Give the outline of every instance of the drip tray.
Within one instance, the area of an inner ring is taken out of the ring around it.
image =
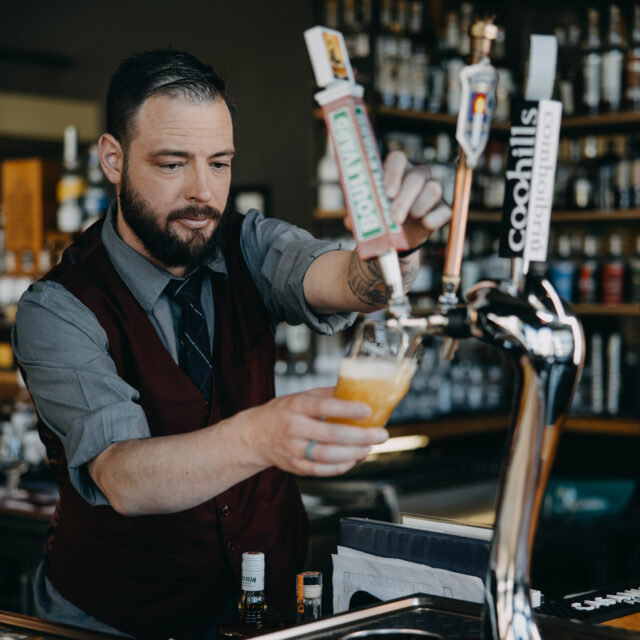
[[[480,605],[432,596],[415,595],[411,597],[383,603],[261,636],[265,640],[286,640],[290,638],[313,640],[356,640],[370,638],[381,640],[438,640],[442,639],[477,640],[482,639],[481,610]]]

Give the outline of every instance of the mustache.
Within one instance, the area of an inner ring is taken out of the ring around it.
[[[219,220],[222,216],[222,212],[218,209],[207,205],[200,206],[191,205],[180,209],[172,211],[167,217],[167,221],[182,219],[187,218],[195,219],[210,218],[214,220]]]

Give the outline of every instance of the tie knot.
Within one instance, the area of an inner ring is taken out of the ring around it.
[[[203,277],[204,275],[202,269],[199,269],[183,280],[174,279],[170,280],[165,289],[168,295],[172,297],[182,304],[193,303],[199,303]]]

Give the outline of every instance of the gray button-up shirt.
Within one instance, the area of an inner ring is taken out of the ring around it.
[[[85,465],[112,443],[151,436],[147,420],[138,402],[138,391],[119,377],[109,352],[106,333],[93,313],[58,282],[35,282],[20,300],[12,341],[17,360],[25,372],[39,415],[61,440],[65,449],[71,481],[88,502],[97,506],[109,503],[90,476]],[[318,333],[331,334],[342,329],[353,321],[355,314],[316,315],[305,301],[302,284],[305,272],[314,259],[325,252],[340,249],[336,243],[317,240],[305,231],[282,221],[264,218],[258,211],[250,210],[242,224],[241,247],[246,263],[259,290],[274,326],[281,321],[297,324],[304,322]],[[173,276],[127,245],[119,236],[115,227],[115,212],[112,206],[103,225],[101,239],[116,270],[147,314],[165,347],[176,362],[180,306],[163,291]],[[214,325],[213,297],[210,278],[204,278],[201,296],[211,339]],[[206,265],[212,272],[227,274],[226,261],[220,253]]]

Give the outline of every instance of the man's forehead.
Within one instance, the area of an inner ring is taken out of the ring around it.
[[[212,135],[216,137],[233,137],[233,123],[228,107],[222,98],[211,99],[195,99],[188,96],[178,95],[156,94],[146,99],[140,107],[133,121],[133,138],[153,136],[159,136]]]

